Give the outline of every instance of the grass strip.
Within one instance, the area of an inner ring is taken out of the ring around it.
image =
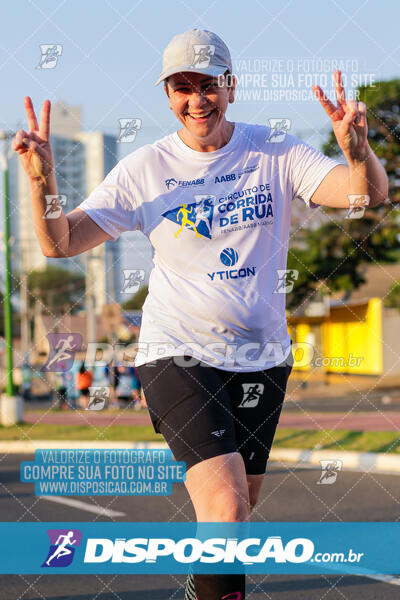
[[[400,434],[395,431],[365,431],[343,430],[309,430],[282,428],[278,428],[273,445],[275,447],[314,449],[345,450],[364,452],[381,452],[400,453]],[[0,426],[0,441],[25,440],[74,440],[97,441],[164,441],[163,437],[155,433],[151,426],[135,425],[92,426],[82,425],[64,425],[40,423],[35,425],[29,424],[24,424],[8,427]]]

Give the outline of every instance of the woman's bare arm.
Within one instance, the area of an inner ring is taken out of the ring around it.
[[[113,238],[103,230],[82,210],[78,208],[65,215],[59,203],[52,152],[49,140],[50,134],[50,101],[45,99],[42,109],[40,128],[39,129],[31,98],[26,96],[24,101],[30,132],[19,130],[13,141],[13,148],[18,154],[22,164],[29,177],[34,225],[35,231],[43,254],[48,257],[58,258],[75,256]],[[52,216],[57,212],[56,218],[49,218],[46,214],[52,196]]]
[[[113,238],[108,234],[99,226],[80,208],[77,208],[66,215],[69,226],[69,242],[66,256],[74,256],[86,251],[103,243]]]

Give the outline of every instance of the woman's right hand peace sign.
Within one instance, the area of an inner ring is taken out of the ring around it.
[[[31,181],[35,181],[41,184],[46,184],[48,176],[54,172],[54,163],[49,139],[50,135],[50,112],[51,104],[49,99],[43,102],[40,125],[39,128],[31,98],[27,96],[24,99],[24,103],[28,121],[29,129],[29,134],[24,130],[19,130],[16,134],[11,146],[19,155],[21,162]]]

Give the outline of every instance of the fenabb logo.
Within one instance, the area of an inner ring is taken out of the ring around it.
[[[211,281],[243,278],[255,276],[256,270],[255,266],[245,267],[213,272],[207,274]],[[220,260],[224,266],[231,266],[236,265],[239,259],[238,252],[233,248],[224,248],[220,254]]]
[[[211,564],[240,562],[246,564],[266,563],[269,559],[277,563],[303,563],[310,560],[314,552],[314,543],[308,538],[292,538],[285,544],[280,536],[270,536],[265,539],[255,537],[240,540],[233,538],[218,537],[202,540],[195,538],[185,538],[177,540],[169,538],[118,538],[114,539],[104,538],[88,538],[83,563],[105,563],[110,561],[114,563],[156,563],[160,560],[173,558],[177,563],[188,564],[197,562]]]
[[[204,185],[205,180],[203,179],[205,178],[201,178],[190,180],[176,180],[176,179],[172,177],[165,180],[165,184],[168,190],[169,189],[173,189],[176,187],[194,187]]]
[[[173,178],[168,178],[170,179],[165,180],[165,185],[166,183],[167,189],[168,189],[176,187],[177,183],[177,180]]]

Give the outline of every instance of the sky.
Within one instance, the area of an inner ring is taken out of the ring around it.
[[[154,85],[161,70],[162,51],[173,35],[192,28],[209,29],[219,34],[231,50],[234,72],[239,76],[241,97],[229,108],[228,119],[266,124],[270,118],[290,118],[292,132],[319,147],[329,131],[329,119],[316,99],[297,99],[296,92],[310,92],[312,83],[327,83],[330,91],[335,60],[341,60],[349,83],[347,90],[355,89],[351,84],[363,80],[373,82],[400,76],[400,42],[398,35],[400,4],[396,1],[335,0],[315,1],[289,0],[276,1],[248,0],[244,2],[220,0],[172,0],[168,2],[149,0],[99,0],[95,3],[72,0],[17,0],[2,4],[2,34],[0,44],[0,74],[2,82],[0,101],[0,128],[26,127],[23,97],[30,94],[38,113],[43,99],[60,100],[83,108],[83,128],[119,135],[119,118],[141,118],[141,127],[134,142],[119,145],[121,157],[143,145],[170,133],[177,128],[177,122],[168,105],[163,89]],[[62,45],[62,52],[54,69],[37,69],[43,44]],[[262,99],[254,96],[261,86]]]
[[[1,79],[0,112],[0,129],[15,129],[27,126],[23,104],[24,95],[31,96],[38,115],[44,99],[61,100],[71,105],[81,105],[83,113],[83,130],[97,130],[119,136],[119,119],[140,119],[141,125],[133,142],[119,144],[119,158],[176,130],[178,124],[168,105],[163,89],[154,85],[161,70],[163,49],[175,34],[194,28],[210,29],[221,36],[231,51],[234,72],[239,80],[236,102],[228,108],[227,119],[268,125],[270,119],[288,119],[291,131],[319,149],[330,131],[329,119],[311,92],[311,85],[316,82],[332,97],[332,78],[335,65],[339,63],[345,76],[347,93],[352,94],[359,83],[379,84],[379,80],[400,77],[400,40],[398,34],[400,3],[395,0],[368,1],[364,0],[283,1],[249,0],[242,2],[227,0],[158,0],[98,0],[94,2],[71,0],[15,0],[2,5],[2,33],[0,43],[0,75]],[[37,69],[41,56],[40,45],[57,44],[61,52],[53,69]]]

